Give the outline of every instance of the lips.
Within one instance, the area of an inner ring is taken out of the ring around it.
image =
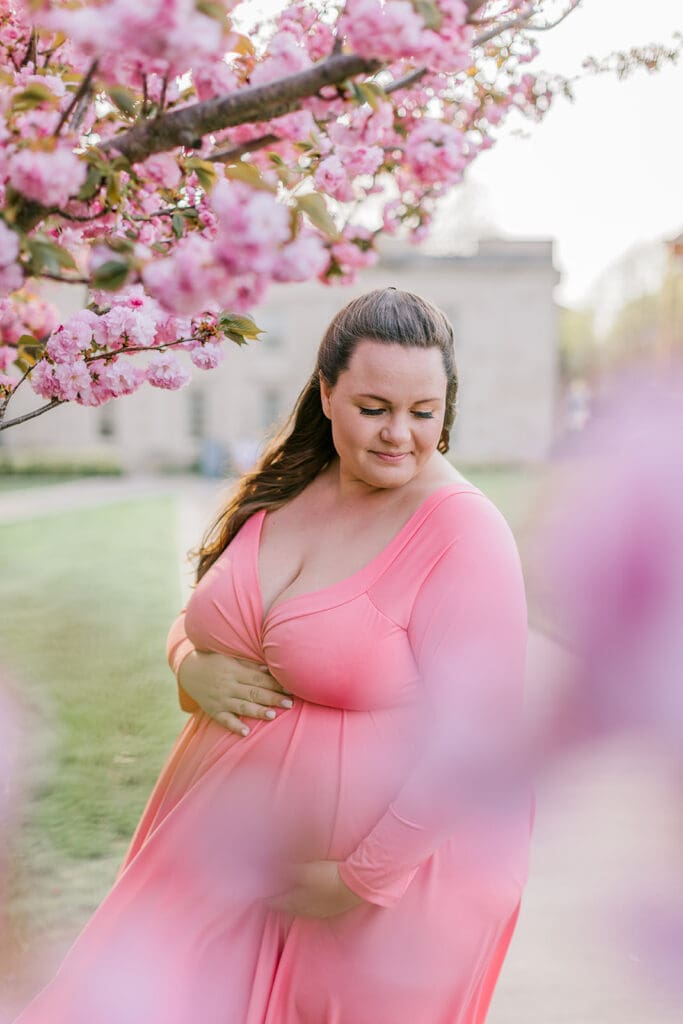
[[[398,453],[387,453],[383,452],[373,451],[372,454],[374,454],[378,457],[386,461],[393,461],[397,462],[402,460],[410,454],[410,452]]]

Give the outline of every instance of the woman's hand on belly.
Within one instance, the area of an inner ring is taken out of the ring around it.
[[[230,731],[244,736],[250,731],[240,716],[259,719],[276,718],[276,709],[283,711],[293,706],[291,697],[265,668],[260,668],[243,660],[218,653],[195,650],[184,658],[178,672],[178,681],[182,687],[210,717]]]
[[[286,912],[298,916],[324,918],[339,915],[367,901],[348,888],[341,878],[338,871],[338,860],[320,860],[295,865],[288,870],[288,887],[281,893],[267,901],[267,905],[272,909]]]

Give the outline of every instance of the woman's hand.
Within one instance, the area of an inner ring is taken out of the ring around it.
[[[240,735],[245,735],[250,731],[239,716],[261,719],[276,718],[276,707],[282,710],[294,706],[290,696],[266,669],[256,666],[252,663],[218,653],[194,650],[183,659],[178,672],[178,683],[209,716],[229,730]]]
[[[298,916],[321,918],[331,917],[345,912],[367,901],[348,888],[339,875],[337,860],[321,860],[296,865],[289,869],[289,885],[285,891],[268,900],[267,904],[271,909],[283,911]]]

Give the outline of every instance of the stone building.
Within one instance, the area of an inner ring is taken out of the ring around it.
[[[431,256],[405,245],[384,240],[380,262],[363,272],[354,287],[327,287],[315,282],[272,286],[266,304],[252,312],[256,321],[267,333],[260,341],[241,348],[230,345],[222,367],[207,373],[193,368],[193,384],[178,392],[164,392],[148,387],[94,410],[69,404],[0,435],[4,447],[59,451],[74,454],[101,448],[113,454],[129,470],[179,467],[220,461],[219,452],[231,453],[237,466],[245,464],[264,435],[286,414],[313,368],[315,349],[331,316],[349,298],[371,288],[392,285],[424,295],[443,309],[454,325],[460,386],[458,414],[452,437],[452,453],[461,463],[495,464],[539,461],[545,457],[555,436],[558,395],[558,330],[553,291],[559,277],[552,260],[552,242],[545,240],[488,240],[471,256]]]

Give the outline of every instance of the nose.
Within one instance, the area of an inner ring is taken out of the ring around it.
[[[410,424],[406,417],[398,413],[394,413],[386,418],[380,435],[383,442],[398,448],[409,445],[411,438]]]

